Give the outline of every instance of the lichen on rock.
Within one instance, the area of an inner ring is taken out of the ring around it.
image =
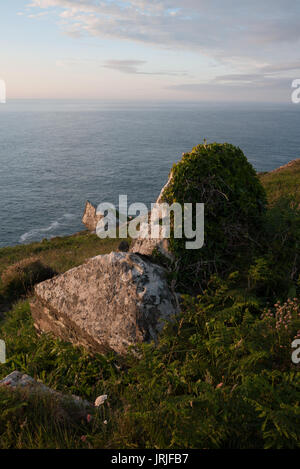
[[[111,350],[124,355],[130,346],[144,341],[157,340],[158,334],[162,328],[165,321],[169,320],[178,310],[176,295],[172,292],[168,285],[165,269],[136,254],[120,252],[113,252],[107,255],[102,255],[89,259],[86,263],[48,281],[43,282],[35,287],[35,297],[31,302],[31,309],[35,325],[39,332],[52,332],[57,336],[76,345],[81,345],[93,351],[102,353]]]

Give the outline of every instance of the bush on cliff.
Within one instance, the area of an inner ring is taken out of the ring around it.
[[[181,204],[188,203],[205,203],[205,243],[203,248],[199,250],[185,250],[186,239],[171,239],[171,248],[179,262],[180,277],[179,282],[183,285],[203,287],[202,280],[208,280],[211,274],[217,272],[222,274],[232,267],[234,257],[249,248],[252,238],[256,237],[257,232],[261,229],[262,217],[265,212],[266,202],[265,192],[253,168],[240,149],[229,144],[204,144],[196,146],[190,153],[184,154],[181,160],[172,167],[172,179],[163,195],[163,199],[170,204],[177,202]]]

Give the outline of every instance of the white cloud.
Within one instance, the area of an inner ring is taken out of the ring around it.
[[[164,70],[156,71],[147,71],[140,68],[147,64],[147,61],[141,60],[126,60],[109,60],[105,62],[102,66],[109,69],[116,70],[120,72],[128,74],[145,75],[149,75],[172,76],[186,76],[188,75],[186,71],[162,71]]]
[[[49,9],[53,7],[61,9],[61,17],[72,20],[75,16],[80,30],[94,35],[123,38],[166,46],[174,45],[199,49],[217,50],[221,55],[225,53],[229,44],[233,49],[241,51],[246,44],[249,49],[258,45],[277,42],[292,42],[300,39],[299,15],[300,11],[300,5],[291,0],[267,0],[263,2],[255,0],[246,3],[235,0],[217,0],[213,2],[205,0],[128,0],[34,0],[28,6],[35,8]]]
[[[215,101],[219,101],[270,102],[284,102],[289,103],[291,100],[291,81],[288,79],[276,79],[268,77],[266,78],[257,76],[254,80],[244,81],[235,80],[224,82],[216,80],[210,83],[185,83],[178,85],[174,85],[168,86],[168,90],[175,91],[189,99],[192,97],[199,100]]]
[[[33,19],[42,17],[48,15],[48,12],[39,12],[41,13],[32,14],[28,15],[28,18],[32,18]]]
[[[224,68],[223,82],[237,83],[258,81],[258,75],[277,74],[296,71],[300,69],[295,59],[298,55],[300,36],[300,3],[293,0],[254,0],[245,2],[237,0],[147,0],[32,0],[28,6],[35,11],[39,8],[45,11],[53,8],[60,20],[60,25],[65,33],[73,37],[89,35],[106,39],[126,40],[174,50],[182,49],[201,54],[212,58]],[[147,74],[142,68],[145,64],[140,61],[109,61],[103,66],[126,73]],[[173,74],[159,71],[152,74]],[[173,72],[178,74],[185,72]],[[227,71],[229,76],[225,77]],[[220,81],[220,76],[216,81]]]

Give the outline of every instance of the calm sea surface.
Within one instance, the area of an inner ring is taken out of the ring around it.
[[[188,151],[205,138],[209,141],[227,142],[240,146],[249,160],[258,171],[267,171],[300,157],[300,105],[224,104],[117,103],[84,101],[11,101],[0,107],[0,247],[35,241],[60,235],[66,235],[83,229],[81,217],[87,198],[96,204],[103,202],[117,203],[119,194],[128,194],[128,202],[143,202],[149,204],[156,199],[173,163],[179,160],[183,151]]]

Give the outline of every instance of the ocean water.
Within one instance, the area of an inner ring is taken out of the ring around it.
[[[128,203],[141,202],[148,204],[155,200],[167,178],[172,165],[179,160],[183,152],[190,150],[204,139],[208,141],[228,142],[240,146],[249,160],[258,171],[269,171],[300,156],[300,105],[179,103],[149,103],[74,101],[40,101],[16,100],[0,106],[0,247],[70,234],[85,228],[80,222],[87,198],[97,205],[103,201],[117,204],[119,194],[128,194]]]

